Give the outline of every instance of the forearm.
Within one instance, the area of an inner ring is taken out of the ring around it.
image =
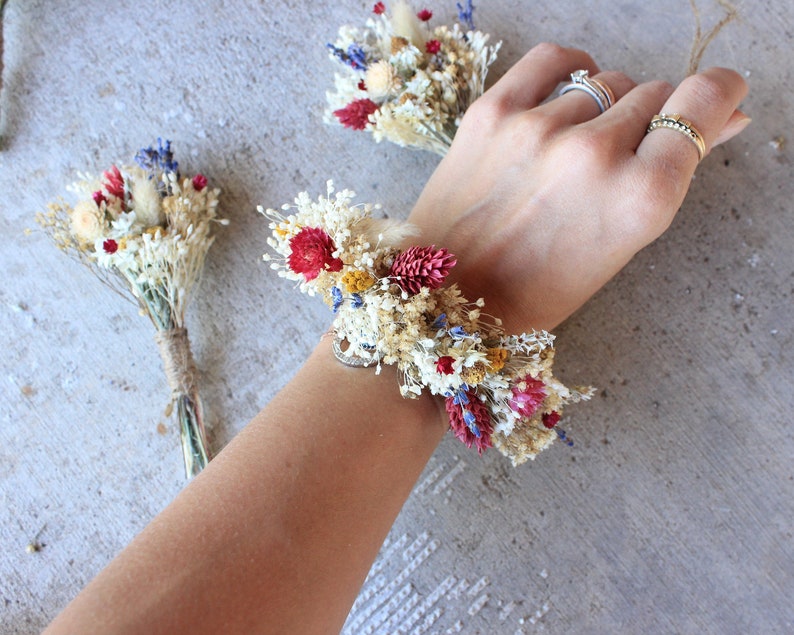
[[[325,633],[338,632],[367,572],[405,499],[446,429],[436,404],[428,396],[415,401],[401,398],[393,368],[387,368],[378,376],[373,369],[349,369],[334,359],[327,340],[320,345],[294,379],[276,397],[131,545],[103,571],[51,626],[47,633],[174,633],[189,624],[192,633]]]

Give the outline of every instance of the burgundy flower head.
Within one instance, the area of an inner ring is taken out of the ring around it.
[[[436,369],[439,374],[443,374],[448,375],[454,372],[453,364],[455,360],[450,356],[442,356],[437,359],[436,364]]]
[[[432,39],[426,42],[426,52],[430,54],[435,54],[439,52],[441,48],[441,44],[439,40]]]
[[[198,174],[192,178],[192,184],[195,190],[201,192],[206,186],[208,181],[206,177],[202,174]]]
[[[556,410],[551,412],[545,413],[542,416],[542,423],[546,428],[551,429],[555,427],[560,420],[561,416]]]
[[[369,122],[369,116],[378,110],[378,104],[367,98],[353,100],[344,108],[333,111],[333,113],[344,127],[350,128],[356,130],[364,130]]]
[[[292,271],[303,275],[308,282],[315,279],[322,270],[336,272],[341,271],[343,264],[342,260],[333,256],[336,247],[330,236],[322,228],[304,227],[289,242],[291,252],[288,258],[288,265]]]
[[[545,384],[540,380],[528,376],[515,384],[512,389],[513,396],[509,401],[509,405],[514,411],[527,418],[531,417],[542,403],[546,396]],[[523,383],[526,387],[522,389],[518,387],[518,383]]]
[[[396,257],[390,269],[389,275],[395,277],[395,283],[404,291],[410,294],[417,294],[423,286],[432,290],[441,287],[450,270],[456,263],[456,257],[443,248],[436,250],[435,245],[428,247],[412,247],[401,253]]]
[[[449,416],[450,426],[456,437],[470,448],[475,445],[479,455],[492,446],[491,436],[493,432],[493,427],[487,406],[471,391],[467,391],[468,403],[464,405],[457,404],[454,396],[447,397],[445,401],[445,407]],[[466,422],[465,417],[473,421],[480,433],[478,437]]]

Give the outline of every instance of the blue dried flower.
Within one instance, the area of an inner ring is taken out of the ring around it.
[[[334,314],[338,311],[343,301],[343,296],[341,290],[336,286],[331,287],[332,303],[332,307]]]
[[[431,328],[438,329],[436,330],[445,328],[447,323],[446,318],[447,318],[446,313],[441,313],[434,321]]]
[[[454,339],[463,339],[469,336],[465,330],[462,326],[456,326],[448,330],[450,335]]]
[[[164,146],[162,138],[158,137],[157,141],[158,147],[156,151],[152,146],[139,150],[135,157],[136,163],[143,168],[153,173],[158,171],[178,173],[178,162],[174,160],[174,155],[171,149],[171,144],[170,140],[166,140]]]
[[[459,2],[456,4],[458,11],[458,17],[460,22],[466,26],[468,30],[475,31],[475,26],[473,20],[473,12],[474,8],[472,0],[467,0],[465,9]]]
[[[460,406],[467,405],[469,404],[469,400],[466,391],[466,387],[464,384],[464,387],[455,392],[453,398],[453,403]]]
[[[346,51],[328,42],[326,46],[339,61],[349,66],[355,70],[366,70],[367,66],[366,59],[366,55],[362,47],[357,44],[351,44]]]

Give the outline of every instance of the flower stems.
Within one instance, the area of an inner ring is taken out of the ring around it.
[[[208,448],[204,423],[203,409],[198,388],[198,371],[195,365],[190,348],[187,331],[184,327],[156,331],[156,339],[164,366],[165,373],[176,405],[186,476],[189,479],[198,474],[211,461],[211,454]]]
[[[198,392],[196,390],[193,395],[181,394],[176,397],[177,409],[177,416],[180,426],[180,432],[186,476],[189,479],[195,476],[206,467],[211,458],[206,438],[206,434],[203,422],[203,410]]]

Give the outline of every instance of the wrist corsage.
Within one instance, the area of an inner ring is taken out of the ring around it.
[[[179,422],[187,478],[193,476],[206,466],[211,457],[207,444],[198,385],[198,374],[190,349],[185,322],[186,307],[199,280],[206,254],[214,239],[211,235],[211,223],[227,224],[226,219],[218,219],[216,213],[219,190],[208,187],[207,179],[201,174],[188,178],[181,178],[168,141],[158,140],[158,148],[149,147],[138,152],[135,158],[137,165],[121,167],[113,166],[98,178],[82,175],[82,180],[71,187],[81,199],[74,207],[62,201],[51,203],[47,212],[37,215],[37,221],[51,237],[59,248],[89,267],[101,281],[125,297],[131,293],[143,313],[153,322],[172,397],[166,416],[175,408]]]
[[[377,142],[385,140],[404,146],[428,150],[444,156],[451,144],[464,113],[471,103],[483,93],[488,68],[495,60],[501,43],[488,47],[489,36],[474,29],[472,1],[468,0],[465,7],[458,3],[460,25],[429,27],[433,12],[426,9],[416,12],[403,0],[396,0],[389,10],[381,1],[374,4],[373,13],[364,28],[342,27],[335,42],[327,44],[332,58],[344,71],[335,75],[335,91],[327,93],[328,107],[325,121],[339,123],[347,128],[370,131]]]
[[[342,362],[360,366],[394,364],[400,371],[401,395],[416,398],[425,391],[444,398],[451,428],[460,440],[481,452],[493,445],[517,465],[533,457],[557,438],[570,442],[558,424],[564,405],[591,397],[592,389],[564,387],[552,374],[554,336],[544,330],[507,336],[498,319],[483,314],[484,300],[469,302],[456,285],[444,286],[445,279],[457,260],[453,254],[435,246],[399,248],[414,232],[410,225],[372,217],[373,205],[352,205],[353,192],[346,190],[334,193],[332,182],[328,183],[328,195],[313,202],[307,193],[298,194],[294,206],[284,205],[282,211],[258,209],[270,220],[272,235],[267,242],[277,255],[265,254],[264,258],[282,277],[299,282],[300,291],[319,296],[334,310],[335,353]]]

